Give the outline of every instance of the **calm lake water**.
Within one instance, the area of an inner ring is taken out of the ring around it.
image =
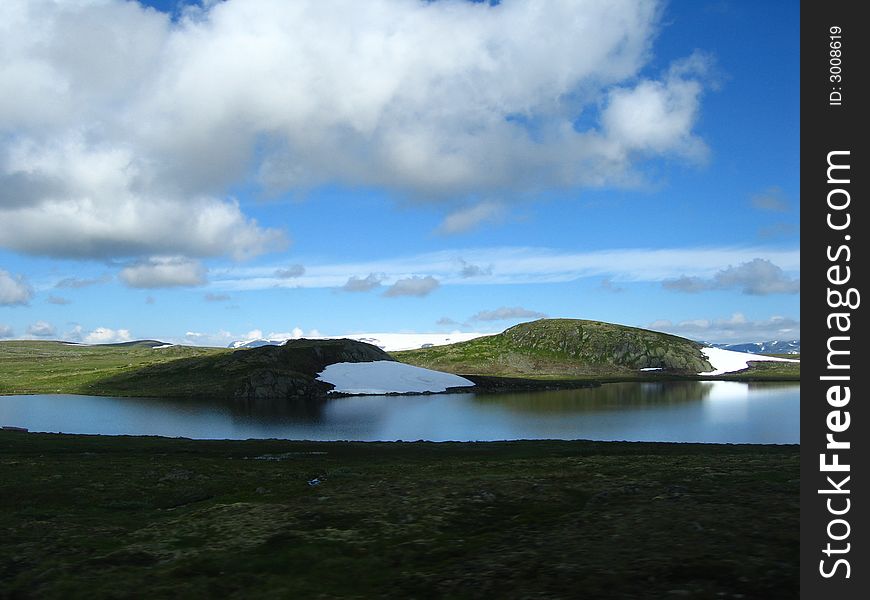
[[[221,439],[272,438],[319,440],[407,440],[458,441],[524,439],[576,439],[736,443],[799,443],[800,386],[796,383],[715,382],[617,383],[589,389],[492,395],[450,394],[424,396],[377,396],[340,398],[317,402],[218,402],[63,395],[0,396],[0,425],[26,427],[33,431],[98,434],[122,434]]]

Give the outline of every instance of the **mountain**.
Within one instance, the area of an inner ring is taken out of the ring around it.
[[[460,374],[484,375],[573,377],[615,376],[633,374],[642,369],[654,369],[677,374],[695,374],[713,369],[701,351],[702,344],[672,335],[626,326],[595,321],[571,319],[542,319],[517,325],[498,334],[449,345],[392,353],[398,360],[414,365]]]
[[[251,339],[253,340],[241,340],[232,342],[226,347],[233,349],[252,348],[256,348],[264,346],[279,346],[284,344],[287,340]]]
[[[735,344],[709,344],[710,346],[739,352],[743,352],[755,354],[800,354],[800,340],[792,340],[790,341],[774,341],[758,342]]]

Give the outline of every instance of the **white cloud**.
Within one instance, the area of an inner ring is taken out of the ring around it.
[[[19,275],[14,276],[10,273],[0,268],[0,306],[7,305],[23,305],[28,303],[34,294],[32,289],[23,276]]]
[[[53,325],[45,321],[40,320],[33,323],[28,326],[26,331],[28,335],[38,337],[50,337],[56,335],[56,330]]]
[[[129,330],[123,329],[114,330],[106,327],[99,327],[84,335],[83,342],[90,344],[101,344],[125,342],[132,340]]]
[[[295,278],[304,275],[305,269],[303,265],[299,264],[293,264],[286,268],[275,269],[274,276],[281,278]]]
[[[12,328],[8,325],[0,324],[0,339],[6,338],[10,338],[14,336],[14,332]]]
[[[766,341],[800,339],[800,321],[789,317],[775,316],[761,320],[751,320],[741,313],[734,313],[731,317],[722,319],[698,319],[686,320],[675,323],[669,320],[657,320],[645,326],[650,329],[674,334],[697,340],[713,343],[742,343]]]
[[[322,337],[321,333],[316,329],[310,329],[307,333],[301,328],[297,326],[293,328],[290,332],[272,331],[267,334],[266,339],[275,340],[300,339],[304,337],[309,338],[315,338]]]
[[[423,297],[428,295],[440,285],[437,279],[431,276],[420,277],[416,276],[397,280],[392,286],[385,291],[383,295],[389,297],[414,296],[419,297]]]
[[[490,222],[498,220],[503,216],[505,211],[502,205],[492,202],[483,202],[472,206],[459,209],[446,216],[438,228],[438,232],[445,234],[453,234],[464,233],[473,229],[486,222]]]
[[[707,150],[702,141],[691,133],[697,119],[700,106],[700,98],[703,88],[701,82],[692,77],[704,75],[708,67],[709,58],[697,53],[687,59],[674,64],[662,81],[644,79],[630,88],[620,87],[610,92],[609,102],[602,115],[602,120],[610,142],[614,143],[617,153],[640,152],[658,154],[674,153],[696,159],[703,159]]]
[[[309,264],[304,275],[290,282],[273,276],[274,268],[239,268],[216,270],[211,273],[211,288],[229,291],[263,289],[278,287],[325,288],[359,287],[370,291],[379,284],[390,285],[399,280],[425,272],[438,279],[440,285],[490,285],[552,283],[570,281],[585,277],[608,277],[624,286],[634,282],[659,282],[684,276],[708,279],[738,262],[751,262],[759,257],[776,264],[788,273],[798,273],[800,268],[800,249],[754,247],[631,248],[583,252],[568,252],[538,247],[504,247],[446,250],[424,254],[386,258],[382,260],[353,263]],[[486,265],[486,277],[463,277],[462,264]],[[347,273],[371,273],[367,278],[348,277]]]
[[[491,275],[493,271],[493,266],[482,267],[482,266],[469,263],[467,261],[460,259],[461,266],[460,275],[463,278],[470,278]]]
[[[158,288],[188,286],[198,286],[206,283],[206,269],[197,261],[185,259],[178,257],[154,257],[146,261],[128,266],[122,269],[119,276],[124,283],[130,287],[137,288]]]
[[[77,324],[72,328],[64,333],[62,339],[69,341],[81,343],[92,344],[117,343],[131,341],[132,337],[129,330],[125,329],[113,329],[105,327],[98,327],[90,331],[85,330],[83,326]]]
[[[501,307],[494,310],[484,310],[477,313],[470,318],[473,321],[495,321],[521,319],[529,319],[546,318],[546,314],[521,307]]]
[[[73,303],[70,299],[63,297],[53,295],[49,295],[46,301],[51,304],[60,305],[67,305]]]
[[[343,290],[349,292],[367,292],[381,285],[383,277],[381,274],[371,273],[364,278],[353,276],[349,277],[341,288]]]
[[[268,189],[302,189],[328,182],[389,188],[416,197],[461,199],[535,190],[543,186],[616,184],[632,179],[634,155],[693,155],[702,145],[692,133],[702,88],[700,71],[679,63],[658,77],[644,71],[652,56],[652,43],[660,29],[661,6],[653,0],[474,3],[373,0],[335,4],[318,1],[230,0],[186,9],[178,22],[136,3],[119,0],[64,2],[5,0],[0,4],[0,140],[0,246],[30,254],[86,258],[140,258],[157,254],[250,257],[284,245],[282,232],[257,225],[225,191],[251,174]],[[494,216],[493,207],[483,204],[447,216],[442,230],[455,233]],[[592,116],[590,129],[578,132],[572,124],[581,116]]]
[[[685,276],[667,280],[662,283],[663,287],[670,290],[691,293],[715,290],[739,289],[743,293],[749,295],[765,295],[781,293],[786,294],[796,294],[800,292],[800,280],[788,276],[780,267],[765,259],[757,258],[750,261],[742,263],[735,267],[729,266],[717,272],[709,279],[699,277]]]
[[[54,287],[60,289],[64,288],[77,289],[105,283],[111,280],[111,276],[105,274],[97,278],[87,278],[69,277],[62,279],[56,283]]]

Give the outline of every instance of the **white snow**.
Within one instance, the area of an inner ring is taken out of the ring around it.
[[[660,367],[649,367],[647,368],[642,368],[638,370],[644,372],[649,371],[658,371],[663,369]]]
[[[375,394],[421,392],[443,392],[449,387],[474,386],[473,382],[453,374],[427,369],[393,361],[373,361],[375,362],[337,363],[329,365],[318,375],[317,379],[333,384],[336,388],[332,391],[352,394]]]
[[[163,349],[173,347],[176,345],[174,344],[163,344],[165,345],[153,346],[152,349]]]
[[[747,368],[750,361],[800,362],[799,360],[793,359],[787,359],[734,351],[710,347],[701,348],[702,352],[713,367],[712,371],[698,373],[701,375],[719,375],[742,370]]]

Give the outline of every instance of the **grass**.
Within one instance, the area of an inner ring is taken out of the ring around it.
[[[54,341],[0,341],[0,394],[73,393],[98,393],[100,381],[175,360],[225,355],[232,351],[227,349],[183,346],[155,349],[146,343],[115,345],[72,345]],[[159,395],[143,390],[145,396]]]
[[[602,322],[572,319],[542,319],[512,327],[501,333],[455,344],[393,353],[398,360],[419,366],[457,373],[502,376],[543,376],[567,378],[634,377],[639,369],[649,367],[662,367],[672,374],[688,374],[711,370],[700,350],[700,344],[679,337],[647,330]]]
[[[72,345],[59,342],[22,341],[0,341],[0,394],[61,393],[150,397],[230,397],[256,369],[271,368],[276,373],[310,380],[313,367],[305,362],[310,356],[304,342],[297,342],[300,348],[285,349],[283,362],[296,364],[304,373],[293,373],[284,366],[270,364],[271,350],[255,349],[235,352],[229,349],[182,346],[155,349],[145,342],[103,346]],[[467,375],[491,375],[549,381],[567,388],[579,383],[628,381],[695,380],[704,378],[677,372],[642,372],[617,365],[589,362],[589,357],[560,354],[550,349],[528,349],[528,343],[497,336],[489,336],[468,342],[413,351],[392,353],[399,360],[421,366]],[[748,370],[716,378],[744,381],[765,380],[800,380],[800,363],[758,362]],[[549,336],[558,345],[565,341]]]
[[[323,443],[280,441],[194,441],[179,439],[0,433],[0,598],[295,598],[673,598],[794,598],[798,596],[799,447],[542,441],[493,443]]]

